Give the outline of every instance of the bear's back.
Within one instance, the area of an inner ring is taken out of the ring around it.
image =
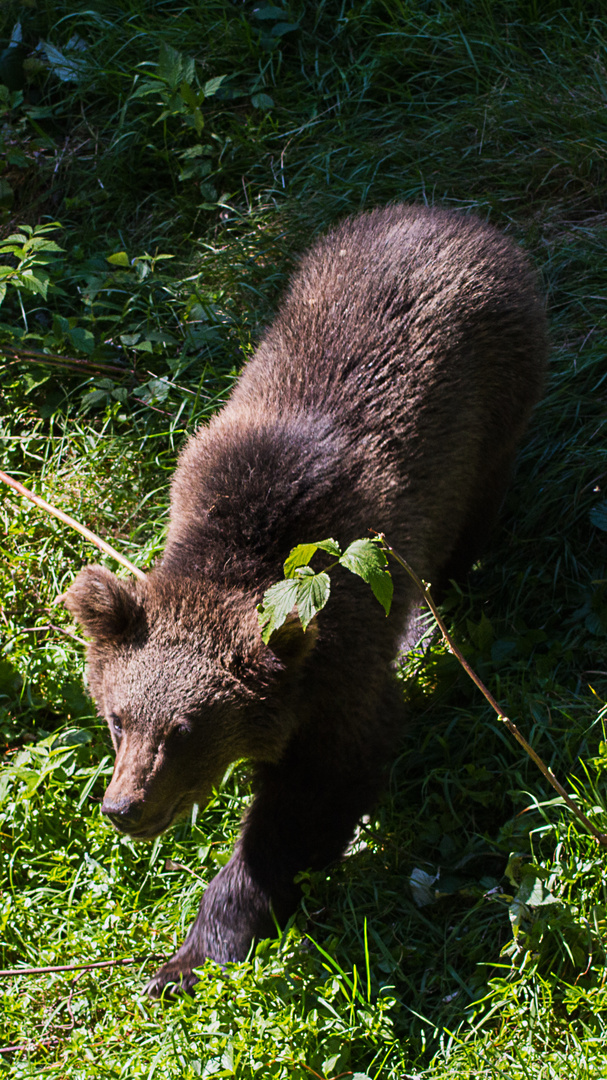
[[[275,320],[243,374],[232,398],[233,405],[253,403],[268,415],[284,416],[285,410],[328,412],[338,421],[371,427],[393,425],[407,438],[411,416],[419,416],[418,401],[438,389],[436,404],[440,407],[440,385],[449,384],[444,419],[447,423],[459,387],[463,394],[462,403],[474,396],[498,423],[506,405],[527,411],[540,394],[546,349],[545,315],[535,287],[535,277],[523,252],[502,234],[477,219],[443,210],[396,205],[348,219],[319,240],[302,259]]]
[[[531,267],[518,247],[491,227],[472,217],[424,207],[393,206],[348,219],[322,238],[303,257],[273,323],[244,369],[226,406],[189,441],[172,484],[172,518],[163,565],[200,565],[203,551],[205,572],[260,578],[262,563],[270,576],[295,543],[332,534],[344,542],[365,534],[369,526],[384,530],[406,549],[422,574],[446,563],[457,539],[468,527],[479,501],[499,504],[517,445],[541,390],[547,349],[546,320]]]

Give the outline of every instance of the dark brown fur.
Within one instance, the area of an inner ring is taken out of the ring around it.
[[[366,585],[345,572],[335,576],[331,601],[305,636],[294,618],[275,634],[269,648],[261,642],[255,609],[266,588],[282,576],[282,563],[294,544],[333,536],[344,546],[374,528],[384,531],[422,577],[435,583],[466,570],[482,548],[508,483],[516,448],[540,393],[547,351],[545,316],[527,259],[508,239],[476,219],[421,207],[395,206],[346,220],[305,255],[279,312],[223,410],[188,442],[174,476],[169,534],[163,559],[143,582],[126,583],[98,566],[83,569],[67,594],[66,603],[93,639],[88,652],[90,688],[111,729],[118,757],[103,809],[118,828],[140,837],[153,837],[195,801],[203,801],[230,761],[246,756],[256,764],[256,793],[232,859],[209,886],[184,946],[155,976],[148,990],[156,996],[170,983],[188,989],[197,980],[193,971],[207,956],[221,962],[243,959],[254,939],[273,932],[272,910],[283,921],[297,904],[296,871],[325,865],[341,855],[361,814],[371,808],[397,737],[385,699],[389,668],[415,599],[408,577],[396,571],[393,613],[387,620]]]

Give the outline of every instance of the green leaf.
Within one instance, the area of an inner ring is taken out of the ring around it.
[[[272,28],[270,32],[273,37],[280,37],[295,30],[299,29],[299,23],[280,22],[275,24]]]
[[[317,548],[337,557],[341,555],[341,550],[339,545],[333,538],[328,538],[315,544]]]
[[[210,160],[207,159],[203,160],[198,160],[187,166],[179,173],[179,181],[185,181],[194,178],[201,180],[210,174],[213,170],[213,166]]]
[[[7,287],[8,286],[4,283],[0,283],[0,305],[1,305],[6,295]]]
[[[60,247],[57,243],[51,240],[46,240],[42,238],[35,237],[28,242],[28,248],[33,251],[41,251],[41,250],[57,252],[62,252],[64,249]]]
[[[54,231],[63,227],[59,221],[54,221],[43,225],[38,225],[33,228],[29,226],[22,225],[18,226],[25,231],[29,229],[29,236],[33,232],[37,235],[41,235],[41,234]]]
[[[200,136],[204,128],[204,119],[200,108],[196,108],[192,114],[191,120],[193,120],[194,126],[196,130],[198,136]]]
[[[144,80],[137,85],[130,96],[130,100],[139,99],[159,92],[159,82],[155,80]]]
[[[14,255],[21,260],[23,260],[25,256],[25,250],[23,247],[19,247],[15,245],[10,245],[6,243],[0,245],[0,256],[4,257],[11,254]]]
[[[302,544],[291,550],[290,554],[284,564],[284,574],[287,579],[295,577],[297,568],[308,565],[310,561],[317,549],[317,544]]]
[[[285,578],[293,578],[298,567],[304,566],[308,565],[317,550],[321,549],[337,557],[341,555],[341,549],[335,540],[330,538],[319,542],[299,545],[292,549],[284,565]]]
[[[530,919],[532,909],[560,903],[559,899],[549,892],[544,886],[541,879],[530,866],[522,869],[527,870],[514,898],[509,906],[509,915],[513,936],[516,940],[524,922]]]
[[[113,265],[128,267],[130,266],[130,262],[127,254],[124,250],[113,254],[106,258],[107,262]]]
[[[283,625],[290,613],[297,604],[300,584],[299,580],[288,579],[279,582],[269,588],[264,594],[262,604],[258,606],[258,618],[262,633],[262,640],[267,644],[273,632]]]
[[[480,652],[485,652],[491,649],[495,638],[495,634],[491,622],[483,611],[479,624],[475,624],[472,620],[466,620],[468,632],[473,643]]]
[[[133,390],[133,395],[138,398],[146,404],[153,402],[164,403],[170,392],[170,384],[166,379],[160,378],[153,378],[144,384],[137,387]]]
[[[80,745],[85,745],[91,742],[92,738],[91,732],[85,729],[77,728],[70,728],[65,730],[55,737],[51,745],[52,750],[63,747],[70,747]]]
[[[266,112],[274,106],[274,99],[265,93],[257,93],[252,96],[251,100],[252,106]]]
[[[265,5],[262,7],[256,8],[253,13],[255,17],[261,20],[269,20],[284,19],[288,18],[288,13],[277,7],[270,5]]]
[[[390,573],[387,569],[387,560],[378,540],[374,539],[364,539],[355,541],[348,547],[339,560],[341,564],[369,584],[376,598],[383,607],[387,616],[390,610],[393,592],[393,583]]]
[[[105,404],[109,395],[106,390],[97,389],[90,392],[82,398],[82,407],[84,411],[101,404]]]
[[[157,71],[159,78],[166,82],[174,89],[185,74],[182,54],[171,46],[163,42],[160,47]]]
[[[205,97],[210,97],[214,95],[227,76],[224,75],[215,77],[204,83],[204,93]]]
[[[191,85],[187,81],[182,81],[180,88],[180,93],[182,98],[186,104],[195,109],[198,108],[199,102],[198,95]]]
[[[310,573],[300,578],[297,593],[297,608],[304,632],[312,619],[327,603],[330,593],[330,577],[325,571],[317,574]]]
[[[48,64],[55,75],[63,82],[78,81],[85,69],[85,60],[72,56],[67,56],[57,47],[47,41],[40,41],[37,48],[40,53],[45,57]]]
[[[45,271],[38,267],[35,271],[31,269],[26,270],[18,275],[18,280],[19,286],[37,295],[42,295],[45,300],[47,297],[48,288],[50,277]]]
[[[185,150],[179,155],[180,159],[188,161],[192,159],[196,159],[202,156],[212,156],[215,152],[213,147],[207,144],[196,144],[196,145]],[[175,257],[173,256],[157,256],[154,258],[167,257]]]
[[[87,329],[79,327],[75,327],[68,330],[68,335],[74,346],[79,350],[89,355],[93,352],[95,345],[95,339],[93,334]]]
[[[603,531],[607,531],[607,499],[592,508],[590,512],[590,520],[592,524]]]

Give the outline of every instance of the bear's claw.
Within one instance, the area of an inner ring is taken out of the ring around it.
[[[192,995],[194,987],[199,980],[198,976],[190,969],[184,970],[174,966],[169,963],[160,968],[145,986],[145,993],[154,1000],[167,1000],[174,999],[184,994]]]

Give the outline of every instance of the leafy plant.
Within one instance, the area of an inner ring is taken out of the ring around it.
[[[354,541],[342,555],[338,544],[332,539],[312,544],[299,545],[292,550],[284,565],[285,579],[266,590],[262,604],[257,608],[263,641],[269,642],[273,632],[283,624],[292,610],[296,607],[304,632],[312,619],[327,603],[330,593],[329,569],[315,574],[308,565],[317,550],[323,550],[340,557],[331,566],[341,564],[365,580],[371,587],[374,594],[389,615],[393,590],[391,575],[387,568],[387,552],[391,555],[405,570],[426,602],[450,651],[456,658],[489,703],[498,717],[508,728],[568,806],[603,846],[607,848],[607,833],[599,831],[577,805],[539,755],[530,745],[510,718],[506,716],[493,696],[472,668],[450,635],[431,595],[429,583],[422,581],[411,566],[390,544],[381,532],[376,538]],[[479,628],[474,627],[475,636],[479,635]],[[481,621],[481,629],[486,632],[486,628]]]
[[[262,604],[257,609],[263,640],[267,643],[275,630],[282,626],[292,610],[296,609],[302,625],[305,630],[314,616],[326,605],[330,594],[330,570],[337,565],[343,566],[369,584],[374,594],[388,615],[390,610],[393,591],[393,585],[387,566],[387,560],[379,539],[365,539],[354,541],[342,552],[336,541],[329,539],[312,543],[299,545],[293,549],[284,564],[285,580],[272,586],[265,592]],[[309,564],[315,554],[319,549],[337,558],[325,569],[315,573]]]
[[[0,304],[4,301],[8,287],[16,289],[21,301],[21,290],[40,296],[46,300],[52,277],[49,267],[53,266],[56,255],[64,250],[56,242],[48,238],[49,234],[62,227],[57,222],[34,226],[20,225],[21,231],[10,235],[6,240],[0,241],[0,258],[6,262],[0,266]],[[21,304],[25,326],[27,330],[27,318]]]

